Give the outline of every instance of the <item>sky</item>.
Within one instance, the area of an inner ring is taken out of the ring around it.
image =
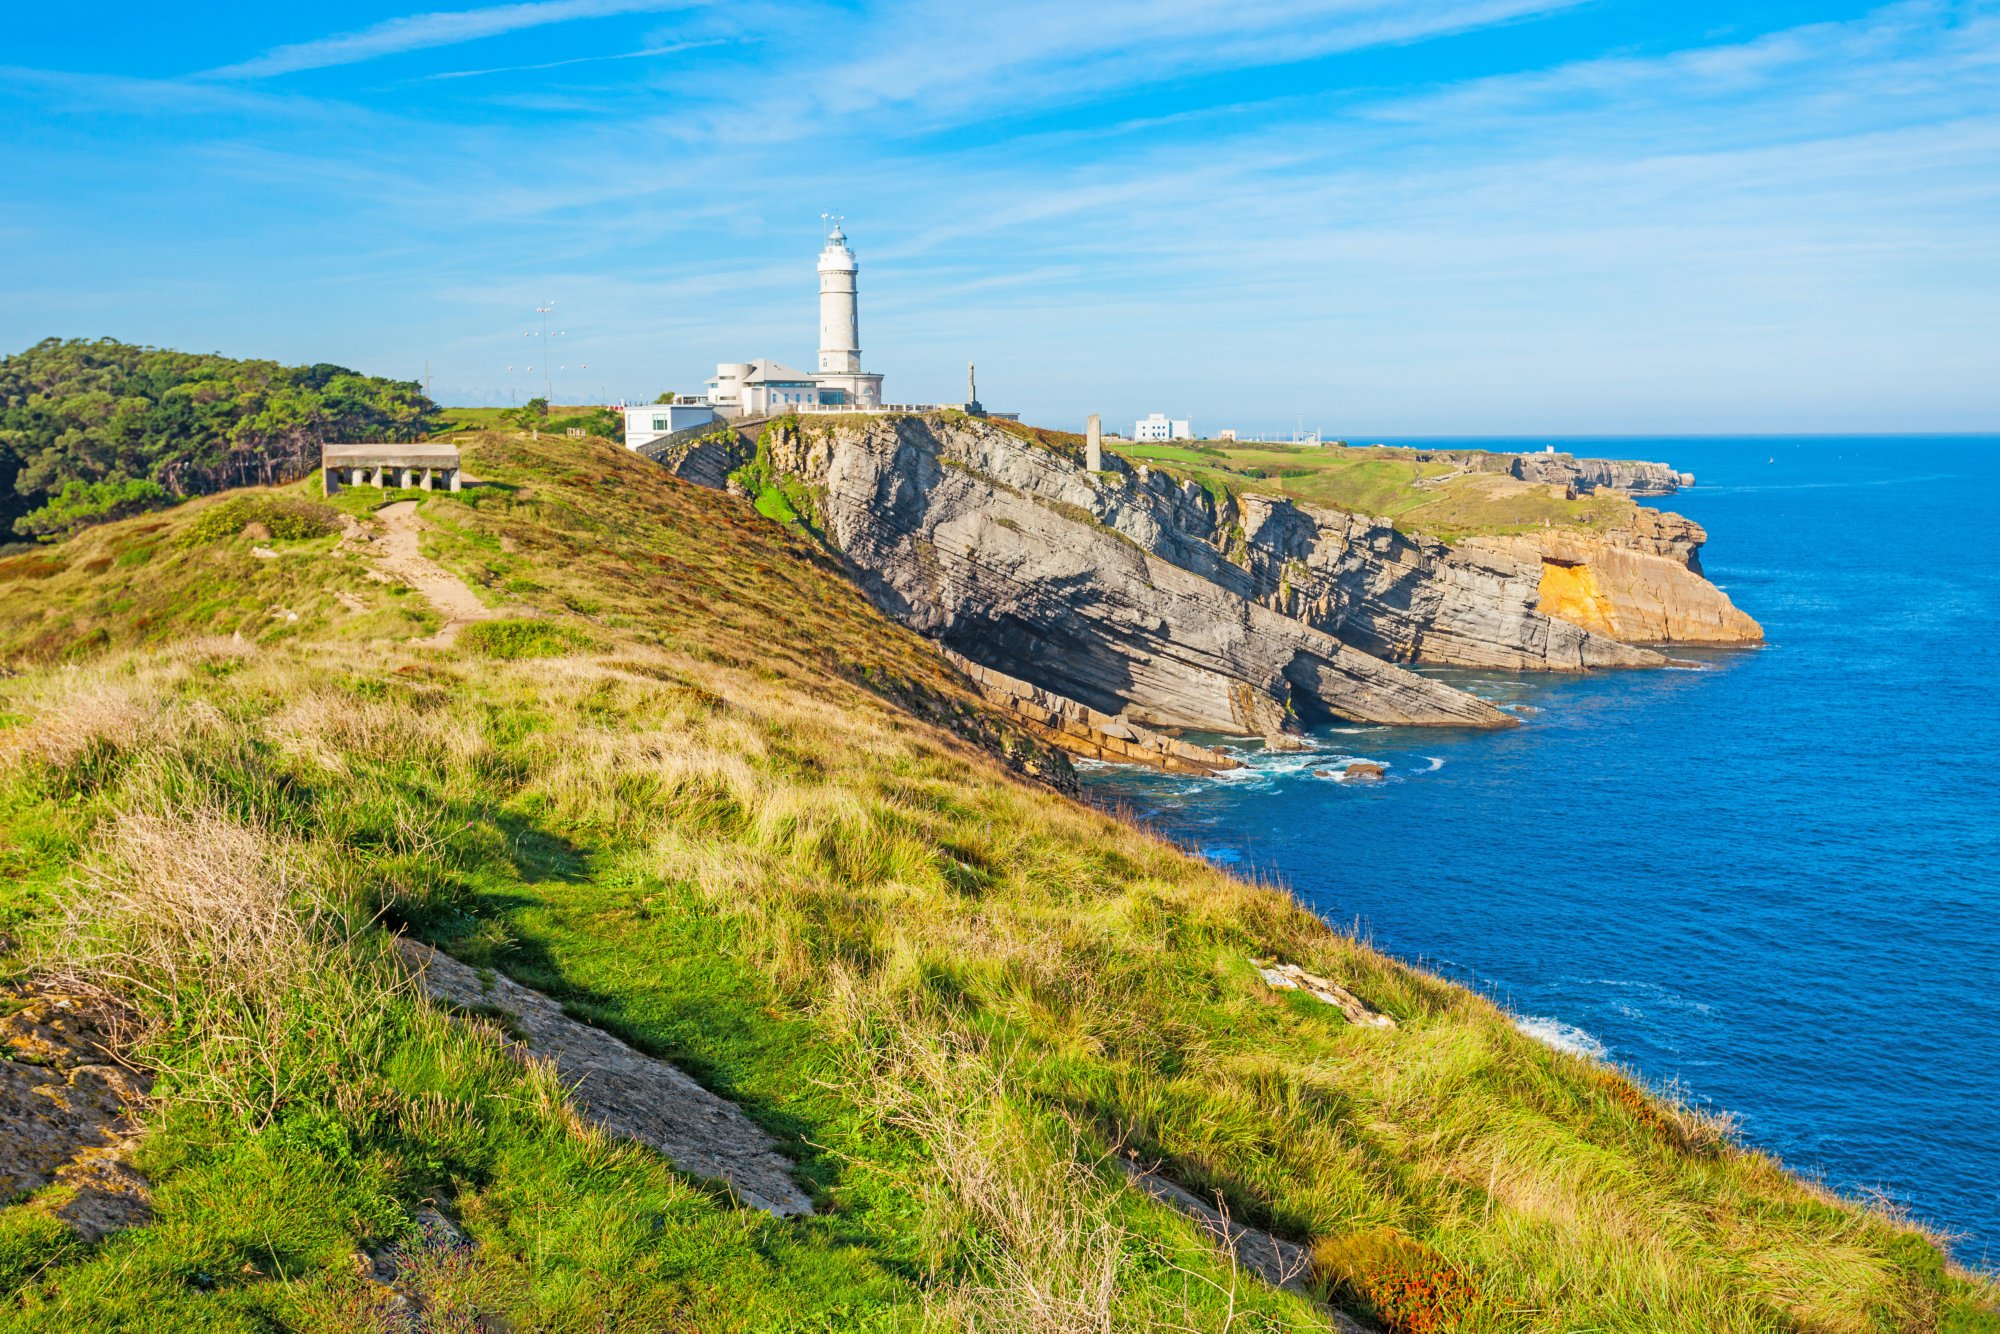
[[[447,10],[400,4],[22,6],[0,31],[0,351],[52,337],[98,337],[423,378],[445,403],[502,404],[536,394],[549,367],[558,401],[611,401],[698,390],[718,359],[814,364],[821,214],[841,214],[859,259],[863,358],[893,401],[957,401],[973,360],[987,406],[1071,429],[1096,411],[1113,427],[1158,410],[1213,430],[1378,435],[2000,430],[2000,1],[1400,0],[842,0],[535,0]],[[552,303],[553,354],[543,358],[536,307]]]

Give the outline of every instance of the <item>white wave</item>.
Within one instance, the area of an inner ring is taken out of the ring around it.
[[[1429,767],[1417,772],[1424,773],[1434,773],[1444,767],[1445,761],[1439,757],[1424,756],[1429,763]]]
[[[1519,1031],[1553,1048],[1576,1055],[1597,1059],[1604,1059],[1608,1053],[1606,1045],[1583,1029],[1550,1017],[1536,1016],[1515,1016],[1514,1023]]]

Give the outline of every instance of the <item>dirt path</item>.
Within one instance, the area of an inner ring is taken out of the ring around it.
[[[452,643],[463,625],[494,618],[499,614],[487,605],[459,578],[422,553],[420,541],[421,526],[417,501],[400,501],[376,510],[373,516],[387,531],[375,546],[376,577],[399,581],[417,590],[446,618],[444,626],[433,636],[415,642],[441,648]]]
[[[637,1051],[604,1031],[566,1016],[556,1002],[497,973],[488,981],[479,970],[406,938],[397,946],[430,995],[450,1006],[508,1014],[525,1041],[519,1044],[526,1054],[552,1060],[586,1118],[612,1134],[639,1141],[668,1157],[678,1169],[694,1176],[725,1181],[744,1204],[781,1216],[811,1214],[813,1204],[790,1176],[790,1166],[771,1138],[734,1104],[704,1088],[673,1065]]]

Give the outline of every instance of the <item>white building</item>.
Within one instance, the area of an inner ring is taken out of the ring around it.
[[[835,221],[818,260],[820,333],[817,371],[807,374],[767,358],[747,363],[718,363],[716,375],[708,380],[707,404],[726,416],[759,416],[832,407],[881,408],[883,375],[862,371],[858,321],[857,263],[841,227]]]
[[[1136,423],[1132,439],[1136,442],[1153,442],[1175,440],[1189,440],[1194,439],[1190,421],[1182,419],[1169,419],[1164,414],[1153,413]]]
[[[636,450],[658,438],[683,429],[716,421],[718,414],[712,406],[702,401],[677,402],[671,404],[627,405],[621,408],[624,421],[624,437],[627,448]]]

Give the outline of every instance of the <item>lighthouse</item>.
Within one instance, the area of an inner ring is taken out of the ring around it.
[[[840,224],[835,221],[818,260],[820,300],[820,335],[818,371],[823,374],[846,374],[860,371],[857,294],[857,264]]]
[[[818,260],[820,331],[817,373],[812,377],[819,389],[822,403],[845,403],[860,406],[880,406],[882,376],[861,371],[857,286],[858,265],[839,218],[825,214],[825,243]]]
[[[705,405],[725,416],[761,416],[776,413],[848,408],[877,409],[883,406],[881,374],[861,370],[857,296],[857,263],[839,218],[823,213],[823,247],[818,260],[820,334],[817,368],[809,374],[765,357],[751,362],[718,362],[716,375],[709,378]]]

